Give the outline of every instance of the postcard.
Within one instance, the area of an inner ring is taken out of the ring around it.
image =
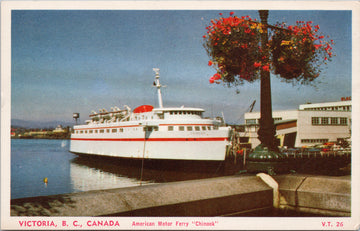
[[[357,1],[60,1],[1,1],[1,230],[8,230],[225,230],[359,230],[359,159],[358,152],[359,123],[355,116],[359,114],[359,33],[360,7]]]

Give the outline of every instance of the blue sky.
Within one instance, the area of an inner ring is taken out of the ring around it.
[[[12,10],[11,27],[12,31],[11,88],[11,118],[36,121],[72,121],[72,112],[80,112],[81,121],[87,119],[90,111],[117,106],[129,105],[132,109],[143,104],[157,105],[157,94],[152,85],[154,77],[153,67],[160,68],[161,82],[167,86],[163,91],[164,106],[179,106],[200,107],[205,109],[208,116],[220,116],[222,111],[228,123],[241,123],[243,116],[253,101],[257,101],[254,110],[258,112],[260,105],[260,82],[246,83],[239,87],[240,94],[236,94],[236,88],[229,88],[221,84],[210,85],[208,80],[216,71],[207,65],[209,58],[203,46],[202,38],[211,19],[219,17],[219,13],[226,15],[231,11],[219,10],[144,10],[93,10]],[[320,26],[320,30],[335,41],[334,50],[336,57],[324,69],[316,82],[316,87],[297,85],[281,82],[280,78],[272,76],[272,98],[273,110],[295,109],[300,104],[308,102],[322,102],[339,101],[342,96],[351,96],[351,64],[352,60],[351,33],[351,11],[288,11],[270,10],[269,23],[284,22],[294,25],[296,21],[312,21]],[[248,11],[234,10],[236,16],[248,15],[259,20],[258,11]]]

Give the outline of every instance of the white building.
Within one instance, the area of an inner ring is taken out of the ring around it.
[[[345,101],[310,104],[310,103],[300,105],[298,110],[273,111],[273,116],[276,127],[276,135],[279,140],[279,146],[298,147],[311,146],[328,142],[334,142],[351,137],[351,100],[343,100]],[[240,136],[244,137],[248,137],[248,142],[251,143],[253,148],[260,144],[257,133],[259,126],[260,112],[250,112],[245,114],[245,131],[240,133]]]

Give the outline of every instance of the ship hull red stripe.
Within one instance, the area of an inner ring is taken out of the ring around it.
[[[226,141],[229,139],[227,138],[215,137],[217,138],[147,138],[146,141]],[[143,141],[146,139],[142,138],[71,138],[71,140],[78,141]]]

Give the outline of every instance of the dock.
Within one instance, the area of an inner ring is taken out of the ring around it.
[[[255,175],[240,175],[194,180],[156,184],[126,188],[90,191],[77,193],[17,199],[11,200],[11,216],[151,216],[177,216],[181,217],[196,216],[277,216],[280,210],[284,217],[294,212],[312,214],[316,216],[336,216],[347,217],[351,216],[351,176],[318,176],[296,175],[289,174],[272,176],[262,173]]]

